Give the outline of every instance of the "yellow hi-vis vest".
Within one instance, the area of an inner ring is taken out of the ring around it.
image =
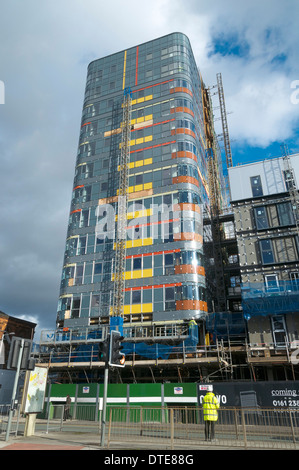
[[[212,421],[217,421],[218,417],[218,413],[217,411],[219,408],[219,403],[217,399],[214,394],[215,393],[209,392],[205,395],[203,402],[203,406],[204,420],[207,421],[207,420]]]

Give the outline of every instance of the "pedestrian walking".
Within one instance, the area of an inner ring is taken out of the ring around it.
[[[70,395],[67,395],[66,400],[66,402],[64,410],[64,421],[68,419],[71,419],[70,411],[71,403],[71,399]]]
[[[205,425],[205,441],[213,441],[215,438],[215,424],[218,419],[218,410],[220,406],[219,402],[213,392],[213,387],[211,384],[203,400],[203,410]]]

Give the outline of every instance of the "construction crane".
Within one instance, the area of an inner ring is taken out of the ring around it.
[[[219,218],[221,210],[221,193],[219,177],[217,136],[215,135],[212,103],[210,90],[202,86],[202,91],[206,142],[207,170],[209,193],[211,229],[214,264],[213,286],[214,308],[217,311],[225,311],[226,307],[226,295],[224,285],[224,277],[223,258],[221,244],[221,228]]]
[[[124,91],[123,106],[123,119],[121,127],[121,152],[119,168],[119,179],[118,202],[117,224],[115,250],[114,277],[113,303],[111,315],[114,317],[119,317],[123,316],[124,310],[125,276],[126,252],[126,238],[127,216],[128,191],[129,181],[130,144],[131,128],[132,91],[127,87]]]
[[[217,82],[219,99],[221,116],[223,135],[224,144],[226,159],[227,168],[233,167],[232,156],[228,127],[227,119],[227,115],[225,102],[223,86],[222,81],[222,77],[221,73],[217,73]]]

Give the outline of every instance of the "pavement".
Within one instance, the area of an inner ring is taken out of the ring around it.
[[[45,427],[38,427],[45,421],[38,422],[33,436],[24,436],[24,432],[19,429],[19,435],[11,434],[8,441],[5,441],[5,434],[0,435],[0,450],[44,450],[48,451],[55,450],[69,451],[76,450],[96,450],[101,451],[103,458],[112,452],[116,455],[142,454],[146,455],[153,454],[157,452],[164,453],[191,453],[195,456],[199,452],[203,450],[207,451],[224,450],[246,450],[241,446],[234,446],[233,441],[226,444],[220,441],[215,443],[199,441],[181,443],[175,442],[174,450],[171,450],[170,441],[166,443],[162,441],[159,443],[145,439],[140,441],[122,439],[110,441],[109,448],[100,446],[101,439],[98,424],[94,423],[94,425],[80,423],[75,425],[71,422],[65,424],[63,430],[49,430],[47,433]],[[247,450],[256,450],[256,448],[247,446]],[[140,463],[145,461],[141,459]]]
[[[8,441],[0,440],[0,450],[62,450],[66,451],[75,450],[100,450],[100,434],[82,433],[54,432],[50,433],[38,432],[31,436],[11,436]]]
[[[138,452],[142,452],[146,451],[154,453],[157,451],[163,451],[172,452],[169,445],[162,445],[146,442],[142,443],[138,443],[122,441],[116,441],[110,442],[109,449],[100,447],[100,436],[98,433],[72,432],[58,431],[50,433],[38,432],[31,436],[11,436],[8,441],[0,440],[0,450],[43,450],[47,451],[56,450],[70,451],[77,450],[99,450],[105,453],[111,453],[111,451],[118,451],[117,454],[130,451]],[[196,445],[180,446],[175,445],[174,452],[185,451],[192,451],[196,453],[197,450],[222,450],[226,449],[233,450],[232,447],[213,446],[212,443],[200,446]],[[235,450],[244,450],[239,447]]]

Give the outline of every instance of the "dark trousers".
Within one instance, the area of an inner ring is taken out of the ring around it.
[[[65,408],[64,413],[64,420],[71,419],[70,410],[70,408]]]
[[[213,440],[215,437],[215,421],[211,421],[207,420],[205,422],[205,439],[208,440]]]

